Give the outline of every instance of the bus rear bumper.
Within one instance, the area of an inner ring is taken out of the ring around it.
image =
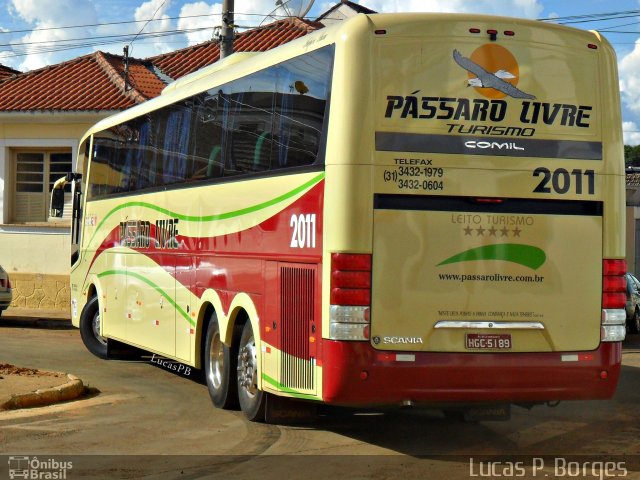
[[[323,340],[323,400],[328,403],[347,406],[368,405],[399,405],[407,401],[417,404],[523,403],[528,404],[565,400],[608,399],[614,395],[620,372],[622,351],[621,342],[601,343],[597,350],[582,352],[508,353],[449,353],[389,352],[376,350],[368,343]]]

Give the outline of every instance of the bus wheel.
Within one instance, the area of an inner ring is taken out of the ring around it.
[[[238,386],[238,397],[241,409],[247,418],[252,421],[264,421],[265,399],[265,394],[257,388],[257,353],[255,340],[250,321],[247,321],[243,329],[238,352],[237,380]]]
[[[231,381],[233,371],[235,373],[237,360],[236,356],[231,354],[230,350],[222,341],[219,326],[215,312],[212,315],[208,326],[205,344],[205,353],[204,364],[207,387],[211,398],[214,405],[219,408],[229,409],[237,406],[237,386],[235,381]]]
[[[100,336],[100,310],[97,296],[93,296],[85,306],[81,314],[80,321],[80,333],[84,344],[90,352],[100,358],[107,359],[107,338]]]

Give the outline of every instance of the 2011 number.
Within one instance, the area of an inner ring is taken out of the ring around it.
[[[563,168],[559,168],[553,171],[553,172],[544,167],[537,167],[533,173],[534,177],[542,177],[539,183],[533,191],[536,193],[550,193],[565,194],[570,192],[578,194],[586,193],[592,196],[595,192],[595,170],[585,170],[575,169],[570,172]],[[586,180],[586,192],[583,192]]]
[[[292,229],[290,248],[315,248],[316,244],[316,214],[301,214],[299,215],[292,215],[290,219],[290,226]]]

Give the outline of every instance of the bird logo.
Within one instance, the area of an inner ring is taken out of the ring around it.
[[[469,76],[468,85],[476,88],[483,95],[490,98],[502,98],[506,96],[524,99],[535,99],[534,95],[524,92],[516,87],[519,79],[519,67],[513,55],[505,48],[495,44],[487,44],[475,50],[469,58],[462,55],[456,48],[453,52],[453,60],[461,67],[467,71]]]

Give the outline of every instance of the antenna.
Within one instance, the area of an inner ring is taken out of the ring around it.
[[[310,10],[315,0],[275,0],[275,8],[267,15],[265,17],[260,24],[260,26],[289,17],[304,17]]]

